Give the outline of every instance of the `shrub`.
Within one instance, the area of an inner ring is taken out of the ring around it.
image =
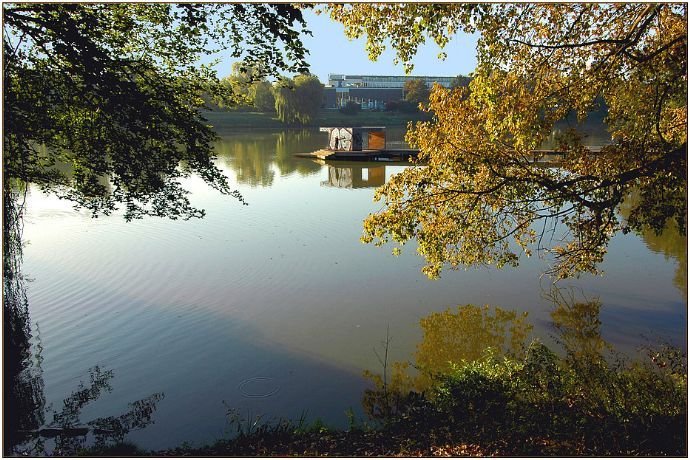
[[[394,111],[398,111],[398,102],[396,101],[389,101],[385,103],[385,111],[389,111],[390,112]]]
[[[361,105],[357,103],[352,101],[348,101],[346,105],[338,110],[342,113],[348,115],[355,115],[361,111]]]
[[[568,452],[584,455],[685,455],[687,451],[685,435],[687,420],[687,368],[677,350],[665,351],[665,356],[675,356],[681,365],[671,365],[668,359],[657,358],[657,364],[639,361],[626,364],[618,363],[613,365],[600,361],[587,363],[573,362],[568,357],[560,358],[546,346],[535,340],[528,348],[522,358],[502,356],[498,350],[489,348],[482,359],[455,364],[452,369],[437,377],[433,386],[425,392],[386,396],[398,403],[389,424],[397,422],[408,423],[417,416],[425,419],[412,421],[415,425],[434,426],[454,433],[466,442],[493,443],[508,443],[515,455],[528,455],[547,445],[556,445]]]
[[[402,113],[417,113],[419,110],[418,105],[414,103],[404,100],[403,101],[399,101],[398,106],[398,111]]]

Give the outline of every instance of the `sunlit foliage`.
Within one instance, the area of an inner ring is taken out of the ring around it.
[[[402,244],[415,237],[419,253],[426,259],[425,274],[436,278],[445,266],[518,265],[520,254],[529,255],[535,250],[553,255],[552,274],[562,278],[596,270],[615,231],[649,227],[659,232],[671,217],[685,235],[687,174],[687,5],[681,4],[536,4],[371,4],[329,5],[331,16],[344,24],[349,37],[366,36],[370,58],[379,57],[388,38],[401,61],[407,64],[427,37],[443,46],[459,31],[479,33],[478,64],[468,88],[445,89],[437,85],[432,91],[428,108],[436,115],[433,121],[418,124],[408,135],[409,143],[421,149],[420,166],[399,174],[377,192],[376,199],[384,202],[386,208],[366,219],[363,240],[380,244],[392,240]],[[608,110],[606,120],[613,141],[599,151],[583,147],[581,132],[571,131],[560,136],[558,149],[566,155],[559,168],[543,168],[534,163],[534,153],[552,133],[555,123],[574,113],[581,120],[596,110]],[[640,191],[640,199],[623,226],[615,211],[633,187]]]
[[[212,102],[221,109],[230,108],[249,109],[253,109],[263,112],[273,112],[275,109],[275,100],[271,83],[263,78],[267,73],[260,68],[248,67],[242,62],[234,62],[231,67],[231,74],[220,81],[225,91],[220,92]]]

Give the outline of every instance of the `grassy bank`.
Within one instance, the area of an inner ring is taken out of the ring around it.
[[[203,115],[216,130],[220,134],[239,130],[260,129],[283,129],[299,127],[344,126],[406,126],[408,122],[429,119],[428,115],[423,113],[408,114],[393,112],[360,112],[354,115],[346,115],[334,110],[321,110],[312,122],[307,125],[297,126],[286,125],[276,118],[276,114],[261,113],[257,112],[223,111],[204,112]]]

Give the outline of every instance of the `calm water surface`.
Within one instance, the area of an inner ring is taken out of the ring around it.
[[[361,220],[381,206],[372,201],[374,188],[404,166],[345,164],[335,167],[293,157],[294,153],[309,152],[325,145],[325,135],[316,131],[297,132],[239,133],[217,143],[218,163],[249,203],[247,207],[210,189],[197,177],[184,182],[193,191],[192,202],[208,211],[205,219],[183,222],[149,218],[125,224],[120,215],[92,219],[86,211],[74,211],[69,204],[32,190],[28,202],[24,272],[32,281],[28,290],[31,316],[42,352],[46,399],[55,406],[88,377],[88,369],[95,365],[114,370],[113,391],[85,408],[82,420],[124,413],[128,403],[160,391],[166,395],[157,408],[155,424],[128,437],[144,448],[166,448],[188,441],[196,445],[223,437],[227,410],[234,407],[246,416],[299,418],[306,410],[307,418],[345,427],[348,408],[361,415],[360,396],[367,383],[362,377],[362,369],[381,370],[373,348],[380,347],[390,327],[390,361],[409,360],[421,335],[418,323],[423,316],[461,304],[489,304],[528,312],[536,336],[551,344],[550,304],[544,297],[552,282],[540,276],[548,266],[539,258],[524,259],[519,269],[478,269],[445,272],[439,281],[430,281],[419,271],[423,263],[411,247],[395,258],[389,249],[360,244]],[[605,277],[586,276],[562,284],[591,299],[598,297],[603,304],[601,316],[603,337],[622,349],[632,353],[638,345],[661,339],[684,346],[687,329],[686,240],[668,232],[660,237],[651,234],[615,236],[604,264]]]

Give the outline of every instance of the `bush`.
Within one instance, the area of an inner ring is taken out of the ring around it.
[[[393,112],[408,113],[417,113],[419,110],[417,104],[404,100],[400,100],[398,101],[390,101],[386,103],[385,107],[385,111]]]
[[[396,101],[389,101],[385,103],[385,111],[392,112],[398,111],[398,102]]]
[[[600,360],[587,363],[559,357],[542,343],[534,341],[521,358],[501,356],[498,350],[488,349],[485,358],[454,365],[450,371],[438,376],[434,385],[426,392],[386,396],[397,403],[393,421],[388,420],[387,424],[412,422],[417,426],[433,426],[441,430],[449,430],[465,442],[477,442],[483,444],[510,445],[514,455],[528,455],[544,451],[545,446],[555,446],[556,452],[583,455],[685,455],[687,451],[686,439],[687,409],[687,369],[684,356],[667,347],[660,352],[649,353],[656,361],[612,365]]]
[[[348,101],[346,105],[338,110],[340,111],[338,112],[348,115],[355,115],[361,111],[361,105],[357,103],[352,101]]]

